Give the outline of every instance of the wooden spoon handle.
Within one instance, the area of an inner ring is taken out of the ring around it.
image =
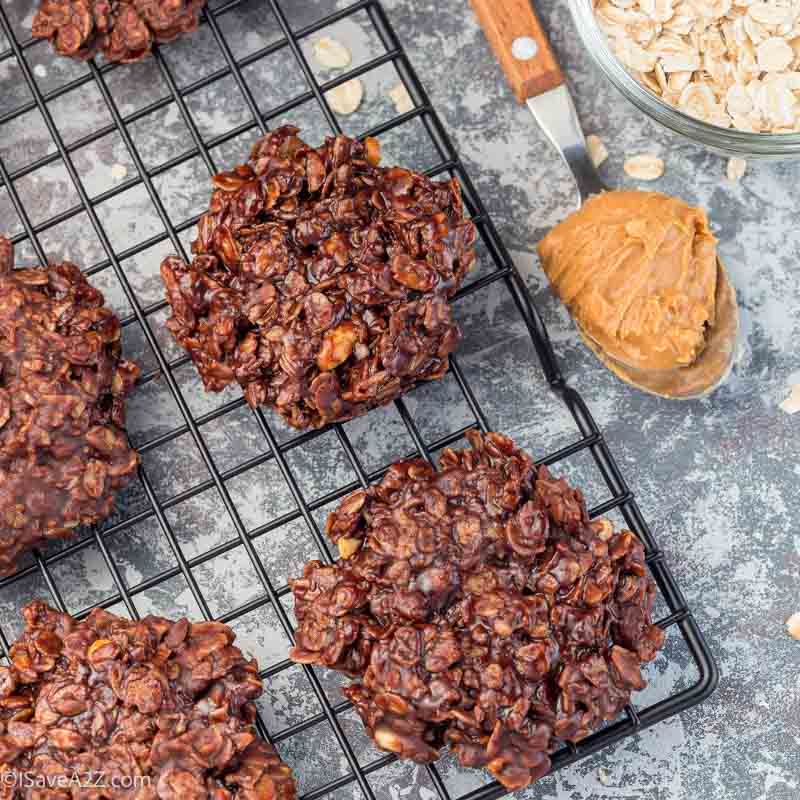
[[[486,36],[519,102],[523,103],[528,99],[550,90],[565,82],[557,60],[530,0],[470,0]]]

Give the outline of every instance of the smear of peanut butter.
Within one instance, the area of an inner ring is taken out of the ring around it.
[[[618,362],[643,370],[673,369],[693,364],[705,347],[707,329],[714,325],[717,276],[717,242],[710,230],[706,213],[675,198],[653,192],[611,191],[589,199],[582,208],[553,229],[538,246],[544,269],[555,291],[570,310],[583,332]]]

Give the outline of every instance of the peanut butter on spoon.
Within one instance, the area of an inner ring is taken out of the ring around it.
[[[571,312],[589,346],[607,367],[635,386],[666,397],[695,397],[709,392],[727,375],[732,361],[738,325],[735,294],[718,259],[716,239],[710,230],[706,213],[678,199],[654,192],[612,191],[591,197],[580,210],[555,227],[538,245],[542,264],[553,288]]]

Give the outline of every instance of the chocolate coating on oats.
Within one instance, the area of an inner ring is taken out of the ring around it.
[[[103,295],[89,284],[77,266],[69,263],[53,264],[44,269],[13,269],[13,251],[9,241],[0,236],[0,574],[11,573],[21,552],[52,538],[66,538],[78,525],[99,522],[113,511],[115,493],[131,479],[139,463],[124,434],[125,400],[140,372],[135,364],[120,358],[120,323],[112,311],[104,306]]]
[[[316,427],[352,417],[396,398],[417,381],[441,378],[448,366],[448,357],[460,337],[447,302],[474,261],[475,227],[465,218],[457,182],[437,182],[402,168],[379,168],[378,143],[339,136],[314,150],[297,137],[298,129],[286,125],[257,142],[247,163],[217,176],[209,210],[200,220],[191,266],[172,256],[160,267],[173,313],[167,324],[180,344],[189,352],[208,390],[217,391],[237,380],[250,406],[271,405],[296,428]]]
[[[338,669],[358,679],[343,692],[352,700],[377,746],[418,761],[433,761],[447,744],[464,765],[485,768],[510,790],[522,788],[546,773],[559,740],[578,741],[621,712],[633,692],[646,686],[639,665],[654,658],[665,636],[650,618],[656,588],[646,569],[643,546],[630,531],[614,532],[607,520],[589,521],[581,493],[539,467],[506,436],[469,434],[471,449],[442,452],[440,473],[420,459],[393,465],[380,484],[348,496],[328,518],[327,532],[344,558],[331,567],[312,561],[292,584],[299,627],[292,659]]]
[[[153,44],[167,42],[197,29],[200,14],[207,0],[42,0],[33,21],[32,32],[34,37],[49,39],[58,54],[86,61],[101,51],[109,61],[126,63],[140,60],[150,54]]]
[[[255,736],[255,700],[263,691],[255,660],[247,660],[233,643],[235,635],[227,625],[215,622],[189,623],[185,618],[174,622],[153,615],[135,623],[97,608],[81,623],[37,600],[24,608],[25,631],[11,649],[11,666],[0,668],[0,760],[3,773],[14,771],[32,776],[84,776],[103,773],[106,790],[82,789],[79,796],[84,799],[189,800],[292,800],[297,795],[290,768],[282,763],[271,745]],[[0,797],[17,797],[6,778]],[[77,796],[67,791],[46,796],[66,799]]]

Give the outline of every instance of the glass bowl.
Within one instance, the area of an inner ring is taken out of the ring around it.
[[[637,81],[627,70],[611,50],[605,35],[594,17],[592,0],[568,0],[571,11],[583,44],[591,57],[609,81],[633,104],[657,123],[716,153],[731,157],[778,160],[800,159],[800,133],[780,134],[747,132],[734,129],[727,129],[712,125],[690,116],[663,101]]]

